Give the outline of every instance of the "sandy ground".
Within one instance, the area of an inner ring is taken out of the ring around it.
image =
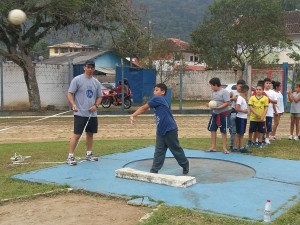
[[[25,225],[30,224],[108,224],[120,224],[124,225],[129,224],[135,224],[148,210],[147,208],[130,206],[123,201],[109,200],[83,195],[68,194],[51,197],[40,197],[36,199],[6,203],[0,206],[0,224],[4,225],[19,224]],[[47,141],[68,141],[72,135],[73,125],[73,118],[69,117],[51,118],[39,121],[42,117],[32,117],[26,119],[23,117],[13,119],[0,117],[0,143],[34,142]],[[130,126],[129,116],[99,116],[99,131],[95,136],[95,140],[104,139],[120,139],[155,138],[155,126],[153,116],[142,116],[138,117],[135,126]],[[210,133],[207,130],[207,124],[209,119],[209,115],[195,115],[191,116],[175,116],[179,129],[179,138],[191,138],[210,137]],[[289,115],[285,114],[278,129],[278,137],[287,138],[289,133]]]
[[[63,195],[58,195],[50,197],[39,197],[33,200],[25,200],[17,202],[11,202],[0,206],[0,225],[34,225],[38,224],[49,225],[70,225],[77,224],[81,225],[85,224],[118,225],[131,225],[136,223],[150,210],[145,207],[132,206],[128,205],[125,201],[119,200],[106,199],[98,197],[78,194],[65,194]]]
[[[34,142],[53,141],[68,141],[72,135],[73,127],[73,118],[71,117],[55,117],[35,122],[36,120],[40,120],[42,117],[33,117],[25,119],[22,117],[14,120],[2,118],[0,117],[0,143]],[[95,140],[106,139],[135,139],[144,138],[155,139],[155,127],[154,119],[152,115],[138,117],[135,125],[130,125],[129,116],[99,116],[99,132],[94,136]],[[210,133],[207,130],[207,126],[209,119],[209,115],[201,115],[181,116],[174,116],[179,128],[179,138],[195,138],[210,137]],[[282,137],[288,137],[289,131],[289,114],[287,114],[282,117],[278,130],[278,136]],[[7,129],[8,130],[1,131],[3,129]]]

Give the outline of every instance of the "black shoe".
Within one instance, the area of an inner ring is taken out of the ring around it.
[[[233,149],[230,151],[235,152],[239,152],[239,149],[235,148],[231,148]]]
[[[189,164],[189,160],[188,160],[186,165],[184,169],[183,167],[183,174],[188,174],[189,172],[190,165]]]
[[[154,173],[157,174],[159,172],[156,170],[151,169],[150,172],[150,173]]]
[[[241,148],[238,150],[242,153],[245,153],[250,154],[253,152],[245,148]]]

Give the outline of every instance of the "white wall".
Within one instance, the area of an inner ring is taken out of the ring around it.
[[[69,84],[69,74],[70,74],[68,65],[53,65],[37,63],[36,66],[36,70],[37,78],[40,94],[42,107],[46,107],[49,105],[54,105],[57,109],[62,108],[68,107],[68,102],[66,96]],[[4,62],[3,65],[3,86],[4,110],[26,109],[29,105],[27,89],[22,69],[19,66],[12,62]]]
[[[220,78],[222,84],[236,83],[237,80],[242,79],[242,72],[236,73],[233,71],[223,71],[225,70],[212,71],[208,71],[185,71],[182,80],[182,92],[183,99],[209,99],[211,92],[211,88],[209,84],[209,80],[214,77]],[[168,87],[170,87],[172,91],[172,97],[178,99],[180,90],[180,79],[179,75],[176,75],[166,83]]]

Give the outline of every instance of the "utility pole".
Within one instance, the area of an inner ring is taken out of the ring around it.
[[[4,92],[3,90],[4,86],[3,71],[3,64],[4,66],[3,61],[4,59],[1,55],[0,57],[0,68],[1,66],[0,75],[0,82],[1,88],[0,86],[1,92],[1,112],[5,111],[4,110]]]
[[[180,96],[179,109],[180,113],[182,113],[182,96],[183,98],[182,93],[182,84],[183,68],[183,60],[181,57],[180,62],[180,94],[179,92]]]
[[[149,54],[153,53],[152,52],[153,45],[152,47],[153,44],[152,41],[153,41],[152,38],[153,40],[152,27],[152,22],[150,19],[148,24],[149,28]]]

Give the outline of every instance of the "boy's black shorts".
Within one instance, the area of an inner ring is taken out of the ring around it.
[[[249,132],[249,133],[253,133],[257,131],[257,132],[265,134],[263,133],[266,133],[266,129],[264,120],[263,122],[257,121],[250,121]]]
[[[82,134],[83,131],[86,124],[88,120],[88,117],[83,117],[75,115],[74,116],[74,133],[77,134]],[[97,133],[98,129],[98,122],[97,117],[90,117],[89,123],[87,125],[85,132],[96,133]]]

